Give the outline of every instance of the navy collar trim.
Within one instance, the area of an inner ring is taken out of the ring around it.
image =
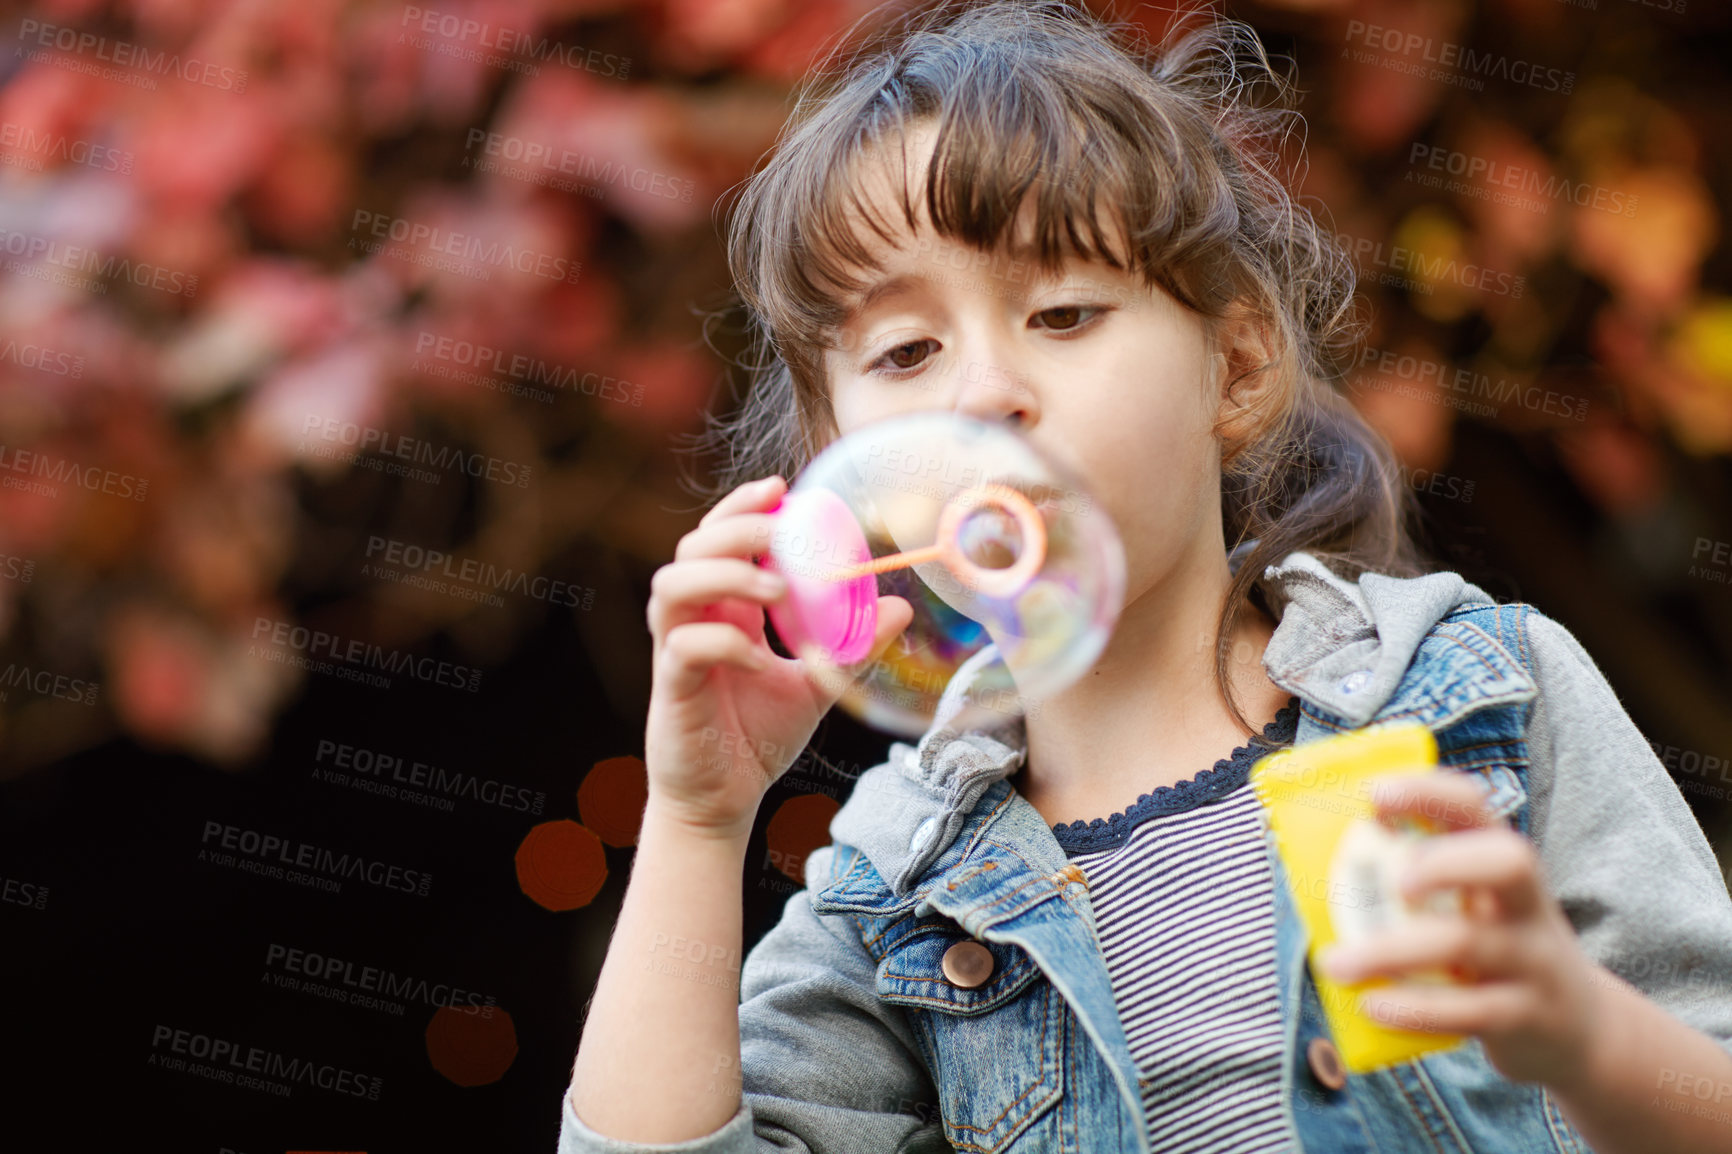
[[[1245,784],[1256,761],[1271,751],[1272,746],[1289,744],[1295,739],[1300,703],[1295,695],[1263,729],[1260,741],[1256,737],[1192,778],[1142,794],[1132,806],[1105,819],[1080,820],[1051,827],[1066,855],[1115,849],[1123,845],[1138,826],[1151,818],[1184,812],[1217,800]]]

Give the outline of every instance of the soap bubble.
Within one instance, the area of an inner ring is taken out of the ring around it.
[[[955,686],[945,725],[957,731],[999,729],[1083,674],[1101,654],[1122,607],[1125,577],[1122,544],[1106,512],[1071,478],[1010,428],[946,412],[928,412],[884,420],[840,438],[812,460],[783,499],[765,565],[787,576],[789,593],[769,608],[772,622],[787,647],[841,692],[841,705],[875,728],[910,738],[926,733],[956,669],[990,645],[994,650],[971,667],[966,696]],[[875,631],[878,595],[900,595],[914,608],[913,622],[876,662],[865,662]]]

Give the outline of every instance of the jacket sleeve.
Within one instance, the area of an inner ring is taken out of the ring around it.
[[[1732,898],[1710,845],[1678,787],[1624,709],[1609,683],[1580,643],[1562,625],[1536,612],[1529,612],[1527,633],[1538,692],[1528,721],[1530,825],[1546,881],[1571,922],[1586,953],[1677,1018],[1715,1040],[1732,1055]]]
[[[600,1136],[577,1117],[568,1092],[563,1099],[559,1154],[757,1154],[762,1151],[810,1152],[814,1154],[911,1154],[916,1151],[947,1151],[933,1085],[904,1010],[876,995],[876,966],[848,918],[814,913],[808,888],[791,895],[780,920],[746,956],[741,975],[740,1005],[742,1106],[738,1112],[715,1133],[676,1144],[631,1143]],[[830,882],[836,847],[828,845],[808,855],[805,872],[808,887]]]

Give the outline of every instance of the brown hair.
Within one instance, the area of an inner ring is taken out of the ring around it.
[[[935,232],[991,254],[1005,243],[1019,207],[1032,195],[1039,264],[1056,272],[1068,251],[1124,269],[1097,220],[1097,206],[1112,213],[1129,245],[1130,268],[1216,325],[1231,314],[1254,318],[1267,358],[1234,377],[1228,392],[1257,377],[1245,403],[1221,420],[1223,525],[1231,549],[1255,541],[1237,567],[1217,625],[1216,679],[1236,720],[1254,735],[1227,682],[1227,641],[1249,602],[1271,609],[1258,583],[1264,568],[1303,548],[1349,579],[1367,571],[1412,577],[1428,567],[1406,530],[1418,507],[1385,440],[1365,423],[1337,387],[1346,356],[1358,335],[1351,260],[1280,179],[1280,151],[1299,119],[1288,107],[1290,89],[1249,27],[1204,11],[1188,11],[1164,45],[1150,46],[1068,2],[998,0],[923,6],[813,73],[767,162],[743,184],[731,218],[728,253],[747,327],[746,396],[695,443],[724,457],[707,498],[773,472],[791,478],[836,434],[822,367],[845,312],[841,297],[874,262],[849,223],[848,206],[887,240],[892,232],[860,201],[856,167],[874,146],[905,139],[913,121],[935,121],[938,130],[923,193]],[[904,190],[903,209],[910,230],[917,220]]]

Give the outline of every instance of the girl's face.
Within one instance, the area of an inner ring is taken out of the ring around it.
[[[932,233],[917,195],[918,229],[893,247],[881,243],[874,255],[882,267],[865,290],[849,299],[838,348],[826,352],[824,364],[836,422],[842,435],[878,419],[932,409],[1010,423],[1040,450],[1078,476],[1113,519],[1125,543],[1128,603],[1211,551],[1225,573],[1220,497],[1220,447],[1211,430],[1220,407],[1220,359],[1210,353],[1206,321],[1158,287],[1144,287],[1135,275],[1070,255],[1057,275],[1047,276],[1034,261],[991,255]],[[873,168],[869,191],[880,220],[901,220],[892,184],[897,165]],[[1032,216],[1026,203],[1010,247],[1024,252]],[[929,152],[929,139],[910,134],[911,169]],[[909,188],[923,188],[924,172],[914,171]]]

